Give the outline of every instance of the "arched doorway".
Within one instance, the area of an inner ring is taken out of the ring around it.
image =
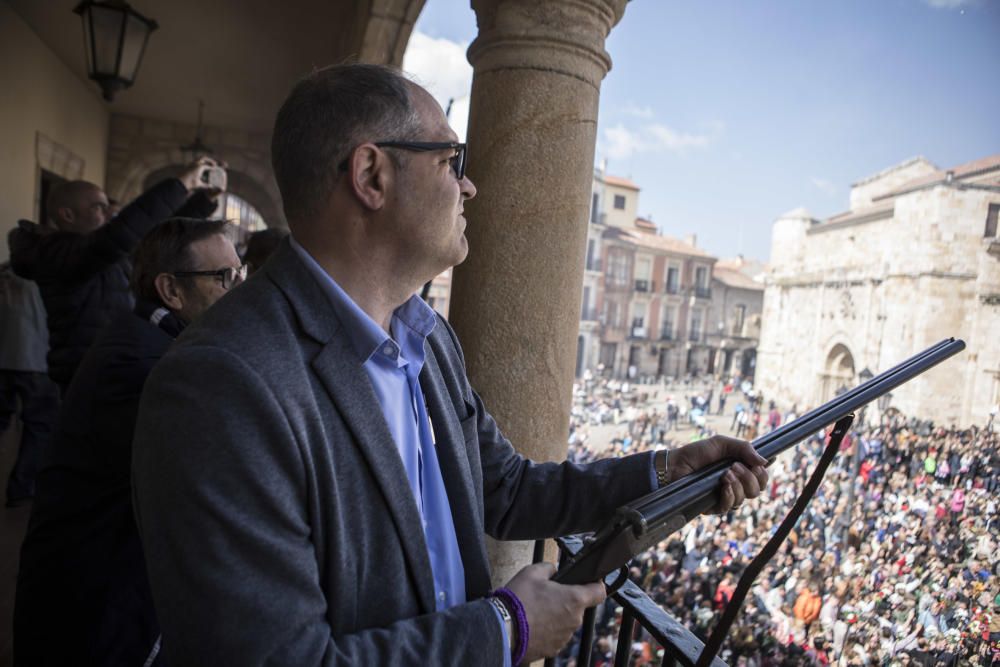
[[[232,223],[235,231],[232,239],[238,251],[242,256],[250,234],[267,228],[268,224],[256,206],[247,199],[232,190],[236,189],[249,195],[256,201],[261,201],[261,193],[254,189],[248,179],[237,172],[230,171],[230,190],[220,195],[218,206],[211,219],[224,219]],[[171,165],[151,172],[144,180],[143,189],[146,190],[165,178],[177,176],[183,169],[183,165]]]
[[[823,373],[821,374],[823,390],[822,401],[826,402],[851,387],[855,379],[855,366],[853,356],[847,347],[842,344],[836,344],[827,355]]]

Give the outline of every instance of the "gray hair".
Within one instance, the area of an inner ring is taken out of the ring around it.
[[[332,191],[339,171],[338,167],[357,144],[367,141],[410,139],[420,128],[420,120],[410,100],[409,82],[398,69],[370,64],[340,64],[316,70],[297,83],[278,112],[272,136],[272,166],[282,198],[286,217],[291,225],[319,212]]]

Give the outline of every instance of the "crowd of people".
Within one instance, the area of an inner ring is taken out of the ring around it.
[[[22,221],[9,235],[11,262],[0,267],[0,434],[18,412],[22,423],[20,448],[6,487],[6,504],[11,507],[33,501],[27,533],[21,549],[14,617],[15,664],[153,664],[158,652],[158,632],[132,509],[130,471],[132,440],[140,396],[150,370],[181,331],[247,276],[248,264],[261,265],[282,233],[281,229],[251,234],[243,260],[232,242],[233,226],[223,219],[208,220],[226,183],[224,166],[204,157],[178,176],[159,183],[117,211],[100,187],[84,180],[57,184],[48,195],[46,220],[41,224]],[[217,174],[210,186],[205,176],[212,170]]]
[[[1000,665],[1000,565],[995,557],[1000,527],[996,495],[1000,484],[1000,434],[991,421],[986,427],[946,428],[891,412],[853,428],[818,492],[783,547],[758,578],[721,652],[730,665]],[[816,464],[826,438],[820,433],[779,457],[769,469],[770,487],[758,500],[724,516],[704,516],[631,562],[632,579],[703,641],[710,634],[744,570],[788,512]],[[710,429],[681,421],[679,428],[667,414],[673,391],[685,392],[683,406],[698,405],[698,396],[736,394],[729,401],[744,404],[743,414],[753,415],[751,437],[796,417],[794,409],[782,415],[771,403],[762,411],[760,396],[721,388],[659,388],[591,378],[577,388],[569,445],[570,457],[579,462],[666,446],[705,436]],[[611,598],[599,615],[595,645],[596,665],[612,663],[620,608]],[[651,664],[660,648],[644,630],[633,638],[633,664]],[[591,430],[597,423],[614,424],[610,443],[591,441]],[[572,664],[576,646],[563,653],[563,664]],[[725,427],[734,423],[728,415],[715,421]]]

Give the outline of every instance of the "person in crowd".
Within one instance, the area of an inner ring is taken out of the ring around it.
[[[47,313],[50,347],[47,358],[49,375],[64,394],[83,356],[100,331],[119,313],[131,311],[133,303],[128,288],[130,268],[127,257],[142,237],[157,224],[171,216],[208,217],[216,207],[214,199],[220,190],[207,188],[203,179],[206,170],[218,167],[210,158],[202,158],[178,177],[167,179],[144,193],[112,219],[109,215],[109,200],[100,186],[84,181],[71,181],[53,186],[46,202],[50,220],[40,225],[22,219],[9,235],[12,267],[17,274],[38,284]]]
[[[890,410],[880,423],[858,426],[850,433],[863,456],[851,508],[845,502],[853,471],[850,457],[839,456],[787,544],[760,576],[723,648],[731,656],[730,665],[745,659],[747,665],[807,664],[805,655],[820,659],[815,640],[822,636],[824,650],[834,664],[917,664],[911,654],[932,664],[1000,665],[1000,637],[991,631],[1000,621],[996,535],[1000,523],[994,491],[1000,478],[1000,434],[980,427],[938,427]],[[769,501],[753,509],[743,508],[725,518],[705,517],[635,560],[633,581],[693,632],[705,634],[716,621],[704,612],[726,577],[738,577],[794,501],[818,458],[821,441],[813,438],[781,456],[770,467]],[[575,397],[571,426],[585,421],[618,395],[614,381],[602,380]],[[808,629],[794,618],[800,582],[813,582],[822,601],[819,618]],[[588,443],[572,442],[568,456],[581,463],[618,455],[605,439],[594,433]],[[630,430],[646,422],[655,427],[658,402],[638,403],[631,418],[618,426]],[[678,447],[685,435],[657,440],[639,434],[631,451]],[[947,458],[952,469],[948,477],[928,475],[923,464],[932,451],[938,465]],[[596,638],[615,642],[616,625],[600,628]],[[567,647],[557,665],[569,665],[579,648]],[[958,489],[962,491],[962,513],[953,512],[950,504]]]
[[[282,239],[289,235],[287,230],[278,228],[270,228],[252,233],[249,238],[243,260],[247,266],[250,274],[254,273],[262,266],[278,247]]]
[[[16,415],[20,416],[21,432],[18,452],[6,486],[6,507],[16,507],[34,496],[34,481],[38,462],[51,436],[58,410],[58,390],[48,377],[46,359],[48,348],[48,335],[44,307],[37,287],[33,282],[17,277],[8,262],[0,265],[0,434],[5,433]]]
[[[732,380],[724,384],[719,394],[718,403],[717,415],[722,415],[724,411],[726,402],[733,390]]]
[[[150,376],[140,406],[133,458],[136,510],[168,662],[175,664],[303,665],[350,664],[499,665],[526,662],[557,653],[580,622],[584,609],[605,600],[604,584],[563,585],[550,580],[555,567],[544,562],[524,568],[505,586],[493,591],[484,533],[503,539],[531,539],[595,528],[623,503],[716,460],[733,459],[720,487],[717,510],[725,511],[758,494],[768,474],[748,443],[720,437],[666,454],[647,453],[585,465],[534,463],[517,455],[466,378],[462,353],[453,330],[416,294],[425,282],[466,258],[464,204],[477,190],[465,173],[466,152],[431,95],[390,68],[354,64],[318,69],[295,86],[278,113],[272,137],[272,160],[291,235],[251,279],[187,330]]]
[[[816,585],[805,582],[799,584],[799,593],[797,597],[793,608],[794,616],[797,620],[801,621],[806,629],[810,627],[812,623],[818,619],[822,606],[822,598],[815,589]]]
[[[245,273],[223,222],[173,217],[151,230],[134,251],[132,285],[136,303],[133,312],[118,315],[99,337],[82,362],[66,396],[50,454],[38,476],[37,493],[21,553],[15,607],[14,652],[16,665],[153,665],[159,649],[159,633],[131,502],[130,472],[132,440],[139,400],[147,375],[179,333],[243,279]],[[203,407],[214,410],[217,400]]]

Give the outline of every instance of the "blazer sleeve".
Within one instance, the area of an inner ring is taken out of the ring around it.
[[[457,387],[453,399],[463,426],[474,424],[481,462],[486,533],[497,539],[520,540],[548,538],[597,529],[620,506],[652,491],[652,454],[648,452],[580,465],[568,461],[536,463],[520,455],[502,433],[480,398],[470,385],[465,372],[464,357],[455,333],[444,319],[439,317],[439,324],[445,335],[436,336],[434,346],[439,353],[439,364],[451,374],[450,387]]]
[[[147,382],[141,401],[133,452],[134,505],[168,662],[183,665],[290,665],[503,664],[502,632],[489,601],[479,600],[439,612],[333,638],[326,616],[328,607],[322,587],[306,497],[311,483],[300,442],[270,384],[263,381],[256,371],[227,350],[189,345],[176,348],[157,365]]]

